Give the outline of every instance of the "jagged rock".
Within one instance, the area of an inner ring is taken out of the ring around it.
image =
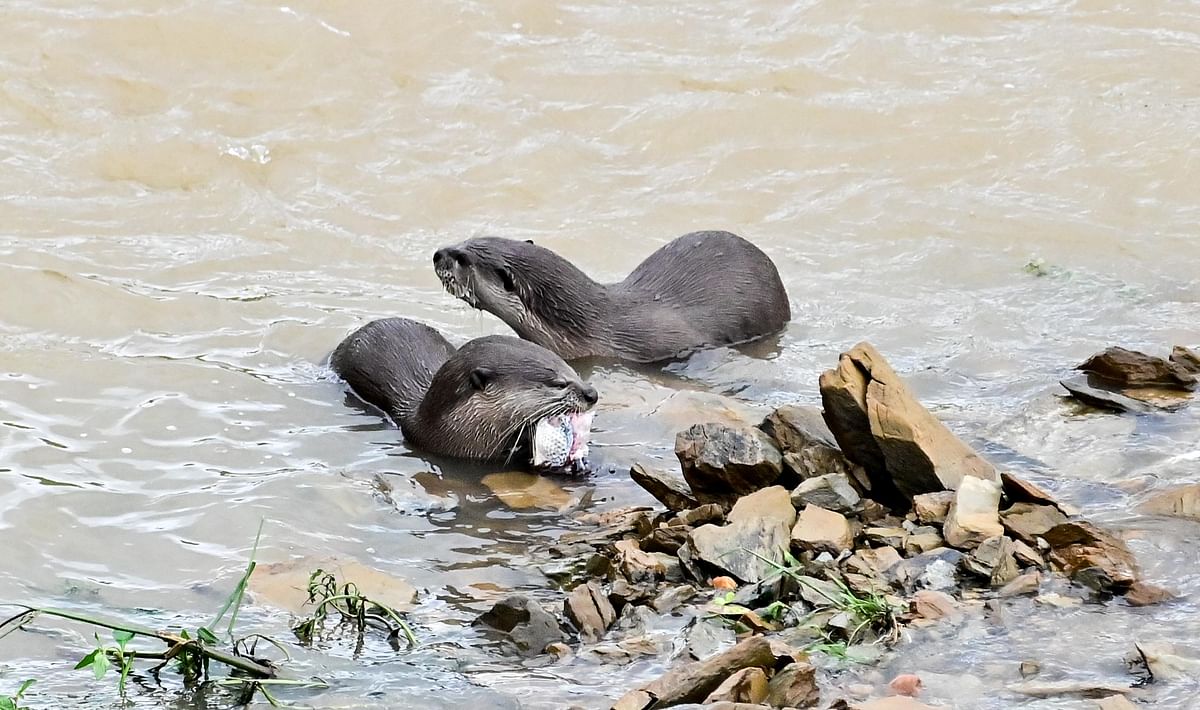
[[[701,617],[697,617],[684,631],[684,644],[680,657],[698,661],[706,659],[714,655],[724,647],[732,645],[735,639],[735,635],[732,629],[723,623]]]
[[[1122,695],[1117,694],[1096,701],[1096,710],[1137,710],[1137,706],[1135,705]]]
[[[840,598],[840,590],[835,584],[826,580],[808,576],[801,576],[799,580],[800,586],[800,594],[802,599],[815,607],[828,607],[836,600]]]
[[[983,540],[963,561],[963,567],[969,572],[988,581],[994,587],[1002,586],[1014,580],[1020,573],[1013,551],[1012,541],[1006,536],[1000,535]]]
[[[1014,537],[1030,544],[1036,544],[1036,538],[1041,537],[1052,528],[1067,521],[1067,517],[1057,507],[1028,503],[1016,503],[999,515],[1005,530]]]
[[[732,504],[737,498],[769,486],[778,480],[782,472],[782,456],[771,438],[761,430],[747,427],[737,428],[722,424],[708,423],[694,425],[679,433],[676,439],[675,452],[681,464],[684,476],[696,499],[702,503]]]
[[[1196,386],[1196,375],[1181,363],[1176,362],[1119,347],[1110,347],[1103,352],[1092,357],[1080,365],[1075,369],[1095,375],[1113,385],[1124,387],[1167,387],[1190,390]]]
[[[786,404],[772,412],[759,426],[777,442],[784,456],[784,464],[801,480],[827,474],[840,473],[855,481],[865,490],[869,490],[870,483],[863,468],[849,461],[838,446],[819,409]]]
[[[1176,595],[1170,591],[1156,585],[1140,581],[1136,581],[1129,587],[1124,596],[1127,603],[1135,607],[1141,607],[1154,605],[1175,599]]]
[[[773,486],[740,498],[730,512],[726,526],[706,525],[692,531],[689,544],[694,557],[745,582],[757,582],[775,572],[766,559],[781,563],[789,544],[789,532],[797,517],[788,493],[783,487]]]
[[[725,510],[720,504],[704,504],[692,509],[681,511],[667,522],[672,526],[679,526],[694,527],[709,523],[722,523],[725,518]]]
[[[659,593],[653,600],[651,604],[655,611],[661,614],[668,613],[676,609],[696,596],[697,590],[692,585],[682,584],[669,587]]]
[[[1054,506],[1067,516],[1079,515],[1079,511],[1074,507],[1063,503],[1039,486],[1012,473],[1002,473],[1001,482],[1004,495],[1011,503],[1021,502]]]
[[[853,535],[848,521],[842,514],[811,505],[807,505],[800,514],[791,533],[792,542],[804,550],[828,551],[835,555],[844,550],[853,549]]]
[[[745,668],[773,668],[774,660],[770,644],[763,637],[755,636],[744,640],[727,651],[713,656],[704,661],[694,662],[672,670],[638,690],[632,691],[621,698],[613,707],[623,710],[644,710],[648,708],[660,708],[689,703],[701,702],[731,675]]]
[[[677,512],[695,508],[698,504],[688,488],[686,482],[664,471],[648,468],[641,463],[636,463],[631,467],[630,474],[631,479],[649,493],[669,510],[673,512]]]
[[[868,543],[879,546],[886,546],[898,549],[903,549],[906,540],[909,534],[907,530],[902,527],[868,527],[863,532],[863,536]]]
[[[667,571],[666,561],[656,553],[650,553],[642,550],[637,540],[627,539],[618,541],[613,545],[616,555],[617,567],[630,582],[651,582],[667,578]]]
[[[496,603],[492,609],[478,617],[473,623],[477,626],[481,625],[507,633],[507,638],[521,655],[530,656],[538,655],[552,643],[564,641],[566,637],[554,616],[550,614],[536,602],[522,595],[513,595]]]
[[[1200,520],[1200,484],[1189,484],[1163,491],[1153,496],[1139,507],[1142,512],[1157,515],[1162,515]]]
[[[945,618],[954,618],[961,615],[961,606],[949,594],[934,590],[921,590],[914,594],[910,603],[911,611],[922,618],[933,621]]]
[[[596,582],[592,581],[576,587],[568,594],[564,602],[564,614],[576,627],[582,640],[591,644],[597,642],[616,620],[616,612],[608,598]]]
[[[1001,494],[1001,489],[998,483],[980,478],[966,477],[962,481],[948,512],[943,530],[947,544],[960,549],[971,549],[987,538],[1003,534],[1004,530],[1000,522],[998,510]]]
[[[801,482],[791,495],[792,505],[799,510],[808,505],[813,505],[844,514],[851,514],[860,510],[863,502],[845,474],[835,473],[810,478]]]
[[[943,524],[951,504],[955,497],[954,491],[939,491],[935,492],[916,495],[913,499],[913,510],[919,522],[923,524]]]
[[[1171,362],[1183,368],[1194,375],[1200,375],[1200,354],[1184,346],[1175,346],[1169,358]]]
[[[932,551],[945,546],[945,541],[941,534],[937,532],[923,532],[910,534],[904,541],[904,551],[906,555],[913,556]]]
[[[844,564],[849,568],[857,569],[859,573],[878,577],[886,580],[886,573],[902,562],[901,556],[894,548],[886,546],[884,547],[860,549],[853,554]]]
[[[1099,591],[1120,593],[1127,589],[1138,579],[1138,569],[1135,559],[1123,541],[1093,525],[1084,521],[1062,523],[1048,531],[1043,537],[1050,546],[1050,560],[1074,580]]]
[[[761,703],[768,696],[768,679],[762,668],[751,667],[742,669],[730,676],[705,698],[704,703],[709,704],[722,702],[756,704]]]
[[[1035,595],[1039,592],[1041,577],[1039,572],[1031,571],[1020,575],[1004,585],[997,591],[997,595],[1002,598],[1014,596],[1029,595]]]
[[[687,540],[691,530],[683,526],[675,526],[661,525],[656,528],[646,537],[641,540],[641,548],[648,552],[659,552],[674,555]]]
[[[1041,554],[1034,548],[1020,540],[1013,540],[1013,547],[1014,556],[1020,564],[1033,567],[1041,568],[1045,566],[1045,562]]]
[[[1168,680],[1166,681],[1183,679],[1200,680],[1200,658],[1188,657],[1184,656],[1169,642],[1158,641],[1156,642],[1139,642],[1134,646],[1155,680]]]
[[[823,373],[820,384],[826,422],[847,457],[865,468],[872,484],[873,495],[885,502],[896,503],[885,495],[887,491],[898,490],[909,500],[915,495],[946,489],[956,490],[964,476],[997,481],[997,471],[948,429],[918,402],[906,385],[874,347],[867,343],[861,343],[842,355],[837,368]]]
[[[853,703],[849,705],[850,710],[938,710],[907,696],[891,696],[860,703]]]
[[[805,708],[816,707],[821,700],[815,677],[815,668],[808,663],[796,662],[786,666],[773,676],[768,685],[767,705],[778,708]]]

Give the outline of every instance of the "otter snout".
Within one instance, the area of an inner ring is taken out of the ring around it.
[[[444,247],[436,251],[433,256],[433,260],[435,268],[448,268],[456,262],[469,263],[466,253],[453,247]]]
[[[597,403],[599,396],[597,390],[590,385],[585,384],[580,389],[580,396],[587,404],[589,408]]]

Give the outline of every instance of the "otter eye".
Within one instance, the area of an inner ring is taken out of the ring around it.
[[[512,273],[507,267],[497,267],[496,270],[497,275],[506,291],[510,292],[514,292],[516,288]]]
[[[562,378],[555,378],[549,382],[550,387],[558,389],[563,389],[570,385],[568,381]]]

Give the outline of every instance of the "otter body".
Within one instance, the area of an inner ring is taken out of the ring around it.
[[[472,239],[434,253],[435,270],[449,293],[504,320],[518,335],[566,358],[609,357],[647,363],[679,357],[699,348],[747,342],[782,330],[791,318],[790,306],[776,267],[764,253],[748,241],[729,232],[709,231],[685,234],[652,253],[623,282],[600,285],[560,255],[528,242],[491,237]]]
[[[533,429],[542,418],[586,412],[597,400],[597,395],[560,357],[535,344],[505,336],[491,336],[475,339],[456,349],[435,328],[404,318],[389,318],[369,322],[345,338],[334,351],[329,364],[359,398],[387,413],[400,427],[407,441],[414,447],[435,454],[480,460],[507,460],[528,449]]]

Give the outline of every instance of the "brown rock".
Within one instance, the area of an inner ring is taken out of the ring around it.
[[[1079,511],[1072,506],[1063,503],[1039,486],[1012,473],[1001,473],[1001,482],[1004,495],[1011,503],[1021,502],[1053,506],[1059,509],[1064,515],[1071,516],[1078,515]]]
[[[698,504],[687,487],[686,482],[663,471],[648,468],[641,463],[635,463],[630,470],[631,479],[648,492],[671,511],[676,512],[695,508]]]
[[[1028,503],[1016,503],[1008,509],[1000,513],[1000,519],[1006,531],[1016,538],[1030,544],[1036,544],[1036,538],[1041,537],[1052,528],[1067,521],[1067,517],[1057,507]]]
[[[1062,523],[1050,530],[1043,536],[1051,547],[1050,560],[1073,579],[1099,591],[1120,593],[1126,590],[1137,580],[1138,570],[1135,558],[1122,540],[1085,521]]]
[[[765,700],[768,694],[768,682],[766,674],[761,668],[753,667],[743,669],[731,675],[703,700],[705,704],[724,702],[757,704]]]
[[[863,532],[863,536],[869,543],[879,546],[885,546],[902,549],[908,536],[908,531],[901,527],[868,527]]]
[[[820,551],[828,551],[835,555],[842,551],[851,549],[853,545],[853,536],[847,519],[841,514],[808,504],[801,513],[791,533],[792,542],[804,549]]]
[[[916,495],[913,499],[913,510],[919,522],[926,525],[931,524],[943,524],[948,513],[949,508],[955,497],[954,491],[939,491],[935,492]]]
[[[677,435],[675,450],[681,464],[684,477],[697,500],[703,503],[731,504],[739,497],[772,485],[782,474],[782,456],[771,438],[759,429],[731,427],[723,424],[709,423],[693,425]]]
[[[930,706],[920,702],[910,697],[902,696],[893,696],[850,705],[850,710],[937,710]]]
[[[641,548],[648,552],[658,552],[670,554],[676,554],[679,548],[686,543],[690,532],[689,528],[682,526],[669,526],[661,525],[656,528],[646,537],[641,540]]]
[[[1156,585],[1140,581],[1135,581],[1124,594],[1127,604],[1136,607],[1141,607],[1154,605],[1175,599],[1176,595],[1170,591]]]
[[[1014,555],[1019,563],[1026,566],[1041,568],[1045,566],[1045,562],[1041,554],[1034,548],[1020,540],[1013,540],[1013,547]]]
[[[564,602],[564,614],[574,625],[579,632],[581,639],[589,643],[596,643],[616,620],[616,613],[611,603],[597,582],[592,581],[576,587],[568,594]]]
[[[1163,515],[1196,520],[1200,520],[1200,484],[1189,484],[1163,491],[1153,496],[1139,507],[1142,512],[1155,515]]]
[[[787,490],[780,486],[773,486],[740,498],[729,513],[726,526],[706,525],[692,531],[689,544],[694,557],[745,582],[757,582],[775,573],[775,569],[766,559],[781,563],[789,545],[789,532],[797,517]]]
[[[887,491],[893,486],[910,499],[915,495],[946,489],[957,489],[963,476],[973,476],[988,480],[997,480],[997,471],[951,432],[918,402],[906,385],[874,347],[867,343],[861,343],[841,356],[838,367],[823,374],[820,383],[826,421],[847,456],[864,467],[872,483],[873,492]]]
[[[1200,375],[1200,355],[1193,350],[1183,346],[1175,346],[1169,358],[1171,362],[1183,368],[1189,372],[1196,375]]]
[[[997,593],[999,597],[1003,598],[1015,596],[1030,595],[1036,595],[1040,587],[1040,574],[1036,571],[1031,571],[1020,575],[1000,588]]]
[[[787,665],[773,676],[769,683],[766,704],[773,707],[802,708],[816,707],[821,702],[815,676],[815,669],[811,664],[798,662]]]
[[[1096,706],[1097,710],[1138,710],[1135,705],[1122,695],[1117,694],[1096,701]]]
[[[915,593],[910,602],[910,606],[913,613],[928,620],[936,620],[944,618],[955,618],[961,614],[959,604],[946,593],[933,590],[922,590]]]
[[[911,533],[904,541],[904,551],[906,555],[913,556],[932,551],[945,546],[945,541],[941,534],[935,532]]]
[[[1089,359],[1075,369],[1095,375],[1113,385],[1125,387],[1170,387],[1187,390],[1194,389],[1196,382],[1196,375],[1191,372],[1182,364],[1147,354],[1118,347],[1111,347]]]
[[[660,580],[666,577],[667,569],[662,560],[653,553],[642,551],[637,540],[626,539],[617,541],[614,546],[618,568],[625,577],[631,582],[647,582]]]
[[[892,679],[888,685],[890,690],[896,695],[912,697],[916,697],[923,688],[923,683],[919,676],[910,673],[908,674],[901,674]]]
[[[998,511],[1001,494],[1000,484],[979,478],[968,477],[963,479],[957,491],[954,503],[950,506],[944,526],[943,533],[948,544],[959,549],[971,549],[987,538],[1003,534],[1004,530],[1000,522]]]
[[[1103,385],[1101,380],[1092,375],[1067,378],[1060,380],[1060,384],[1075,399],[1090,407],[1117,412],[1146,413],[1160,411],[1166,408],[1139,398],[1132,397]]]
[[[849,461],[839,448],[819,409],[786,404],[772,412],[759,426],[775,440],[784,455],[784,463],[801,480],[828,474],[843,474],[865,490],[869,490],[869,482],[862,467]]]
[[[903,560],[894,547],[884,547],[860,549],[846,562],[849,566],[854,561],[863,568],[863,573],[880,577],[897,565]]]
[[[644,710],[652,707],[659,708],[688,703],[698,703],[705,699],[728,677],[745,668],[771,668],[775,660],[770,645],[763,637],[754,636],[746,639],[726,651],[699,662],[689,663],[674,669],[640,689],[632,691],[620,699],[614,707],[623,710]]]
[[[694,527],[708,523],[719,523],[725,520],[725,508],[717,504],[704,504],[692,509],[682,511],[670,520],[668,524]]]
[[[479,626],[486,626],[505,633],[508,639],[520,654],[528,656],[538,655],[551,644],[563,641],[565,637],[555,617],[547,612],[541,605],[525,596],[513,595],[496,603],[492,609],[478,617],[472,624]]]

